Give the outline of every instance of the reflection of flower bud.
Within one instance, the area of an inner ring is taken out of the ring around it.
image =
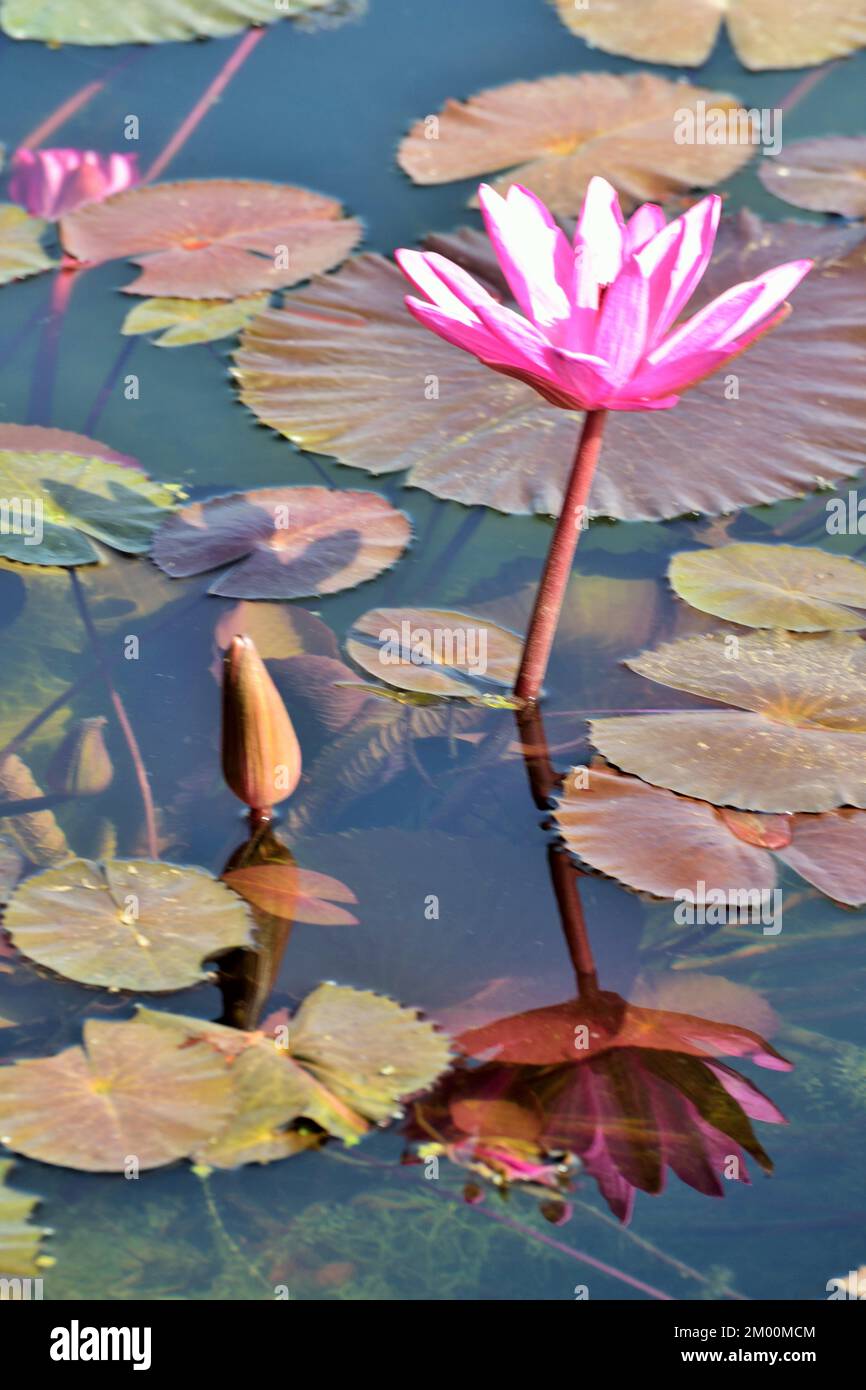
[[[106,790],[113,780],[113,767],[105,745],[102,731],[106,723],[105,717],[81,719],[70,729],[51,760],[46,777],[49,788],[58,793],[71,796],[96,795]]]
[[[222,763],[225,780],[236,796],[257,812],[288,798],[296,787],[301,777],[301,752],[291,721],[279,694],[251,638],[236,636],[231,641],[224,659],[222,741]]]
[[[101,201],[113,194],[136,184],[139,180],[135,155],[115,153],[103,155],[96,152],[69,148],[34,150],[25,148],[17,151],[10,164],[11,176],[8,189],[10,198],[32,214],[47,219],[55,219],[85,204]]]

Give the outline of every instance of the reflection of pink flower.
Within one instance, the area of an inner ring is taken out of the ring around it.
[[[781,265],[726,291],[679,326],[675,326],[706,270],[714,244],[721,206],[720,197],[711,195],[668,224],[660,207],[644,204],[625,224],[614,187],[598,176],[590,181],[572,245],[542,202],[528,190],[513,184],[505,199],[483,184],[478,193],[490,240],[520,311],[507,307],[458,266],[439,254],[404,250],[395,253],[401,269],[426,299],[407,298],[407,307],[417,320],[447,341],[470,352],[493,369],[528,383],[552,404],[568,409],[664,409],[676,404],[681,393],[740,352],[785,316],[784,300],[812,266],[807,259]]]
[[[8,189],[10,198],[34,215],[53,220],[87,203],[102,201],[111,195],[139,183],[136,155],[113,154],[103,155],[96,152],[72,149],[22,150],[17,151],[11,162],[11,176]]]

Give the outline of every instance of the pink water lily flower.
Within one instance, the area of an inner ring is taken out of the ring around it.
[[[405,303],[415,318],[442,338],[470,352],[493,369],[528,383],[553,405],[574,410],[634,410],[671,408],[682,392],[723,365],[779,322],[788,311],[783,302],[813,265],[809,260],[790,261],[732,288],[675,328],[710,261],[721,209],[718,195],[707,196],[669,224],[660,208],[646,203],[625,223],[615,189],[604,178],[594,177],[589,184],[572,245],[543,203],[527,189],[513,184],[504,198],[486,184],[479,188],[479,201],[497,258],[521,312],[508,308],[456,264],[437,254],[401,249],[395,256],[406,277],[427,297],[425,301],[409,296]]]
[[[53,220],[88,203],[100,201],[139,182],[136,156],[116,153],[105,155],[92,151],[73,149],[48,149],[34,150],[23,148],[16,152],[10,164],[11,174],[8,191],[11,199],[33,215]]]

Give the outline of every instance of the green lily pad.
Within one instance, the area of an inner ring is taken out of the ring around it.
[[[511,690],[519,667],[523,645],[520,637],[488,620],[453,611],[411,608],[383,608],[368,611],[356,620],[345,643],[348,655],[364,670],[397,689],[425,695],[456,697],[499,696]]]
[[[71,1047],[54,1056],[19,1061],[0,1070],[0,1137],[12,1150],[44,1162],[92,1172],[122,1172],[133,1159],[140,1170],[156,1167],[185,1157],[225,1125],[235,1104],[232,1083],[225,1059],[209,1048],[183,1047],[171,1032],[158,1030],[142,1019],[116,1023],[90,1019],[83,1026],[84,1045]]]
[[[174,347],[212,342],[236,333],[267,305],[269,295],[264,293],[239,298],[229,302],[222,300],[163,298],[152,298],[134,306],[127,315],[121,329],[123,335],[160,334],[153,341],[159,347]]]
[[[127,554],[139,554],[148,550],[152,534],[177,499],[175,492],[151,479],[141,470],[98,457],[56,452],[28,452],[0,448],[0,497],[8,500],[10,522],[0,530],[0,556],[25,564],[71,566],[96,563],[100,557],[89,536]]]
[[[305,1119],[349,1143],[355,1143],[373,1124],[383,1124],[400,1114],[400,1101],[431,1085],[450,1062],[449,1040],[411,1010],[371,992],[323,983],[306,998],[294,1018],[271,1032],[248,1033],[192,1018],[140,1009],[139,1018],[182,1039],[186,1050],[197,1051],[192,1042],[231,1061],[230,1074],[235,1085],[235,1110],[228,1125],[195,1153],[195,1161],[217,1167],[233,1167],[249,1161],[268,1162],[310,1145],[301,1132],[287,1127]]]
[[[672,558],[667,575],[675,592],[693,607],[730,621],[752,627],[779,628],[793,631],[854,630],[866,627],[866,612],[853,611],[866,608],[866,565],[848,557],[834,555],[813,547],[737,543],[713,549],[676,553]]]
[[[201,961],[251,943],[252,918],[243,901],[202,869],[145,860],[93,862],[75,858],[24,881],[13,894],[5,915],[5,926],[18,949],[29,958],[67,978],[87,984],[127,990],[165,991],[188,987],[208,978]]]
[[[41,237],[48,225],[47,221],[31,216],[18,206],[11,204],[0,204],[0,285],[32,276],[51,268],[58,263],[47,255],[41,245]]]
[[[40,1242],[44,1236],[51,1234],[51,1230],[33,1225],[28,1220],[33,1210],[40,1203],[41,1198],[7,1187],[7,1175],[13,1166],[12,1160],[0,1160],[0,1277],[27,1278],[39,1275],[39,1266],[52,1262],[45,1257],[40,1256]]]
[[[121,6],[113,0],[6,0],[0,11],[0,25],[11,38],[40,40],[50,44],[72,44],[96,46],[136,43],[154,43],[231,35],[253,25],[269,25],[281,19],[296,17],[326,9],[333,0],[198,0],[194,6],[179,0],[125,0]]]

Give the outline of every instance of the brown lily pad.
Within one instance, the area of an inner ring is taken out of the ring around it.
[[[449,101],[437,117],[432,137],[430,116],[419,119],[399,147],[398,162],[417,184],[438,184],[508,169],[512,172],[493,185],[504,192],[513,181],[532,189],[558,216],[576,216],[591,176],[602,175],[617,188],[626,207],[645,201],[662,201],[683,190],[710,185],[734,174],[752,155],[752,147],[735,144],[704,145],[675,143],[675,114],[702,103],[725,111],[738,105],[732,96],[646,74],[581,73],[540,78],[482,91],[466,102]]]
[[[52,453],[71,454],[123,464],[137,469],[141,467],[135,458],[119,453],[106,444],[75,432],[42,426],[4,423],[0,425],[0,451],[10,451],[29,454],[38,453]]]
[[[645,61],[694,67],[705,63],[713,50],[722,24],[726,21],[732,45],[743,64],[752,70],[809,66],[849,54],[866,43],[866,7],[861,0],[604,0],[604,4],[575,4],[573,0],[553,0],[567,28],[601,50]]]
[[[226,1060],[235,1086],[235,1109],[229,1123],[195,1154],[198,1161],[226,1168],[250,1161],[267,1162],[295,1151],[305,1143],[289,1126],[307,1120],[349,1143],[356,1142],[374,1124],[383,1124],[400,1113],[400,1100],[430,1086],[451,1060],[448,1040],[411,1010],[370,992],[323,983],[306,998],[294,1018],[271,1032],[250,1033],[197,1019],[141,1010],[140,1017],[190,1051],[210,1053]]]
[[[230,1074],[224,1059],[208,1048],[183,1048],[177,1037],[138,1018],[127,1022],[85,1021],[83,1047],[71,1047],[54,1056],[19,1061],[0,1070],[0,1134],[10,1149],[43,1162],[94,1172],[121,1172],[132,1158],[141,1169],[157,1167],[186,1156],[224,1126],[230,1116],[234,1100]]]
[[[853,611],[866,608],[866,566],[857,560],[810,547],[737,543],[708,550],[681,552],[673,556],[667,573],[674,591],[691,606],[729,621],[751,627],[781,628],[793,631],[854,630],[866,627],[866,612]]]
[[[88,204],[60,220],[61,238],[66,251],[80,261],[98,263],[116,259],[132,259],[143,271],[123,292],[147,296],[224,300],[291,285],[338,265],[352,250],[362,235],[358,221],[344,218],[338,201],[294,186],[236,180],[214,179],[131,188],[102,202]]]
[[[719,633],[672,642],[627,663],[637,673],[668,686],[740,708],[733,710],[692,710],[660,715],[639,715],[591,721],[591,740],[609,762],[658,786],[723,805],[764,812],[826,811],[844,805],[866,808],[866,644],[851,634],[797,635],[773,631],[737,637]]]
[[[231,565],[208,587],[211,594],[244,599],[282,599],[334,593],[373,578],[398,560],[411,536],[409,519],[377,494],[313,486],[261,489],[219,497],[179,509],[155,536],[151,553],[156,565],[176,579]]]
[[[23,881],[15,891],[5,913],[4,924],[17,948],[27,957],[65,977],[87,984],[127,990],[165,991],[189,987],[209,977],[201,962],[251,942],[252,919],[243,903],[203,869],[144,860],[94,862],[74,858]]]
[[[527,386],[493,371],[416,323],[404,306],[408,286],[395,265],[376,255],[355,257],[337,273],[287,295],[282,308],[265,311],[244,331],[234,363],[241,397],[259,419],[300,445],[376,475],[408,469],[407,484],[465,504],[484,504],[512,514],[558,514],[582,418],[549,405]],[[866,255],[860,229],[764,223],[749,213],[722,223],[714,257],[693,304],[695,309],[725,289],[784,261],[812,256],[818,263],[798,288],[794,310],[785,323],[734,362],[735,374],[719,374],[696,385],[673,410],[610,414],[590,502],[591,513],[626,520],[659,520],[694,511],[712,515],[800,494],[835,479],[855,476],[864,465],[862,383],[866,369],[866,325],[859,307],[866,294]],[[485,235],[466,231],[431,241],[435,249],[491,279],[496,276]],[[731,446],[732,431],[750,441],[747,456]],[[505,298],[503,280],[492,286]]]
[[[401,690],[429,695],[458,697],[511,690],[521,660],[523,639],[490,621],[447,610],[404,608],[373,609],[356,619],[346,639],[346,652],[363,670]]]
[[[730,811],[690,797],[685,797],[600,765],[591,768],[586,788],[567,784],[553,814],[567,847],[583,862],[634,889],[670,899],[685,889],[693,893],[701,881],[707,890],[771,891],[777,885],[776,857],[836,902],[858,907],[866,901],[866,813],[854,809],[785,816]]]
[[[866,214],[866,137],[835,137],[786,143],[783,155],[762,161],[758,171],[763,185],[777,197],[794,206],[814,211],[834,213],[853,218],[863,218]]]

